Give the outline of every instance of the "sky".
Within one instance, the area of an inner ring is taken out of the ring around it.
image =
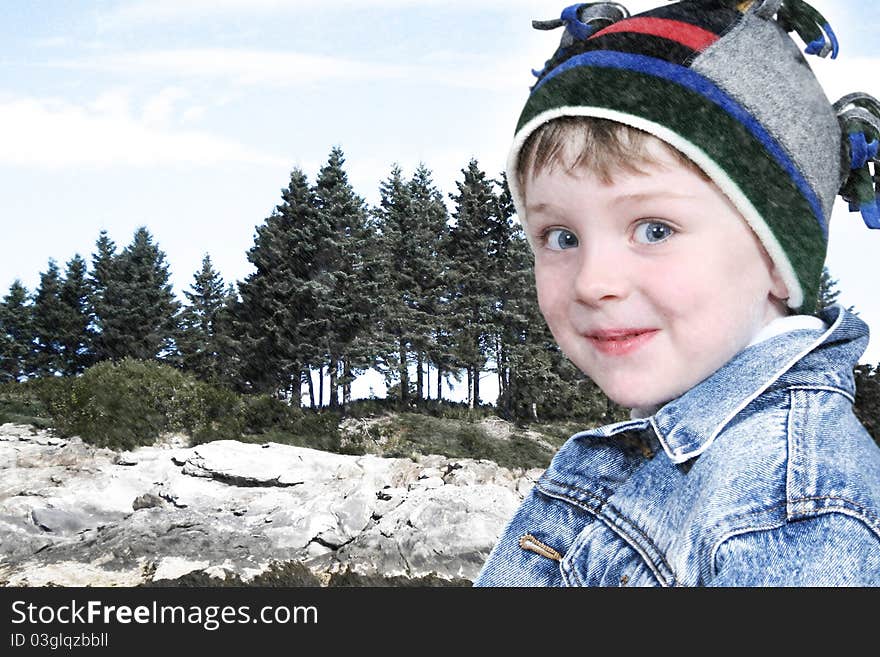
[[[342,148],[351,185],[370,205],[378,202],[378,186],[397,162],[409,176],[421,162],[429,167],[439,188],[448,195],[472,157],[493,177],[502,171],[516,120],[533,80],[530,69],[542,67],[557,45],[562,31],[540,32],[530,28],[530,20],[556,18],[568,2],[496,0],[2,0],[0,10],[0,295],[17,279],[33,292],[51,257],[62,267],[77,253],[89,260],[101,229],[123,248],[139,226],[146,226],[167,257],[175,292],[181,300],[206,253],[227,282],[240,281],[253,270],[246,257],[257,227],[273,210],[294,166],[302,168],[312,182],[334,145]],[[811,0],[833,27],[842,45],[836,61],[807,57],[832,101],[854,90],[880,96],[880,4],[872,0]],[[879,231],[871,231],[839,200],[833,213],[827,265],[839,284],[842,304],[856,308],[875,333],[861,362],[880,363]],[[380,379],[364,377],[354,396],[382,389]],[[622,2],[633,14],[661,4],[661,0]],[[484,375],[483,401],[494,401],[493,375]]]

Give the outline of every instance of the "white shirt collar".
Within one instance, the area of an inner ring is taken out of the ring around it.
[[[828,327],[823,320],[818,317],[810,315],[791,315],[783,317],[776,318],[763,327],[746,347],[749,347],[786,332],[798,330],[819,330],[824,332]]]

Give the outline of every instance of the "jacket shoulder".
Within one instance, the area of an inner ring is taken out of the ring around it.
[[[880,449],[853,412],[851,397],[843,392],[826,387],[787,386],[767,395],[752,411],[748,409],[721,431],[712,446],[694,462],[691,475],[700,478],[701,488],[712,501],[708,508],[717,510],[707,520],[719,528],[719,538],[756,528],[774,526],[821,514],[839,512],[861,521],[880,538]]]
[[[788,389],[790,399],[788,447],[787,514],[791,520],[823,513],[840,512],[861,520],[880,538],[880,448],[856,416],[849,397],[821,387],[793,386]]]

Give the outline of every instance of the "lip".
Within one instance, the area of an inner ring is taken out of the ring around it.
[[[637,328],[617,329],[593,331],[585,336],[598,351],[604,354],[618,356],[632,353],[650,341],[659,329]]]

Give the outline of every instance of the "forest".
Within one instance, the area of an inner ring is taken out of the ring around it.
[[[472,158],[462,170],[454,192],[444,197],[424,163],[407,179],[396,164],[379,186],[379,204],[370,208],[349,182],[342,148],[334,147],[312,183],[300,168],[294,168],[273,212],[258,225],[246,257],[254,269],[243,281],[226,282],[207,253],[180,300],[170,286],[168,260],[147,227],[140,227],[121,250],[105,230],[98,235],[90,261],[75,253],[62,269],[51,259],[33,293],[16,280],[0,302],[0,381],[7,392],[27,382],[50,381],[57,396],[58,381],[72,382],[100,365],[147,363],[170,368],[216,391],[242,398],[270,399],[290,407],[345,414],[352,406],[351,386],[356,377],[371,368],[383,373],[389,389],[384,403],[400,410],[436,409],[443,401],[443,382],[461,382],[467,391],[467,409],[479,409],[481,377],[497,376],[498,400],[489,410],[503,418],[520,423],[567,419],[598,423],[627,416],[562,356],[540,314],[534,289],[530,248],[517,221],[504,174],[492,179]],[[876,440],[880,426],[880,379],[877,367],[862,364],[856,369],[858,414]],[[819,309],[837,301],[836,282],[825,270]],[[67,384],[64,405],[70,411],[71,386]]]

